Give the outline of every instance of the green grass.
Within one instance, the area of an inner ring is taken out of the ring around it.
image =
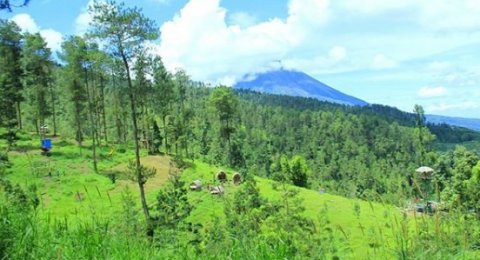
[[[13,164],[7,177],[13,182],[25,187],[35,185],[41,200],[39,211],[41,217],[51,219],[68,219],[69,223],[82,223],[90,219],[114,220],[121,216],[122,206],[122,192],[127,186],[138,200],[138,189],[135,183],[125,178],[128,162],[134,158],[133,149],[126,147],[125,153],[115,152],[110,156],[111,147],[103,147],[99,149],[99,173],[94,173],[91,161],[91,152],[87,142],[82,150],[72,142],[57,138],[53,140],[54,147],[50,157],[42,156],[38,148],[39,141],[24,137],[18,142],[18,146],[10,154],[10,160]],[[393,206],[342,197],[306,189],[288,186],[298,190],[298,197],[302,199],[305,209],[304,214],[321,225],[321,221],[327,219],[331,228],[346,241],[342,246],[353,258],[392,258],[399,244],[410,239],[421,224],[433,228],[436,222],[425,216],[417,217],[406,215]],[[211,228],[217,219],[224,221],[224,201],[234,194],[238,187],[229,182],[224,196],[212,196],[206,189],[189,192],[189,200],[194,206],[188,221],[202,224],[204,228]],[[157,175],[147,182],[146,188],[148,204],[153,206],[159,189],[168,179],[170,168],[170,158],[165,156],[148,156],[143,152],[142,162],[148,167],[157,168]],[[221,168],[203,163],[199,161],[189,162],[190,167],[182,172],[182,180],[188,184],[197,179],[201,180],[204,186],[215,183],[215,174]],[[255,177],[261,196],[273,202],[281,202],[283,192],[278,188],[279,184],[271,180]],[[122,177],[113,184],[106,175],[113,172]],[[224,168],[231,179],[232,169]]]
[[[288,187],[299,190],[298,197],[302,199],[305,210],[304,215],[316,221],[325,216],[334,228],[340,233],[344,234],[354,255],[363,258],[375,253],[371,245],[375,243],[385,245],[387,249],[393,245],[392,228],[391,224],[395,218],[400,219],[401,215],[399,210],[391,206],[368,202],[354,199],[350,199],[325,193],[321,194],[315,191],[307,189],[290,186]],[[192,202],[196,207],[191,214],[190,220],[206,224],[211,224],[213,218],[222,218],[224,197],[210,195],[206,190],[190,193],[190,198]],[[183,174],[183,178],[187,183],[197,179],[205,181],[213,180],[214,174],[220,169],[201,162],[195,162],[195,167],[185,170]],[[255,177],[261,196],[271,201],[280,201],[282,196],[280,190],[275,188],[279,184],[271,180]],[[227,182],[225,198],[231,196],[238,187]],[[228,174],[234,171],[226,169]],[[380,236],[383,236],[381,241],[377,241]],[[374,237],[372,233],[376,233]]]

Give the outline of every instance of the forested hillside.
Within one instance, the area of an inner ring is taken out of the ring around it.
[[[92,29],[84,36],[67,37],[56,60],[40,34],[23,33],[12,21],[0,20],[0,217],[0,258],[75,258],[77,253],[84,258],[299,258],[423,258],[478,257],[480,236],[480,173],[479,150],[469,150],[461,145],[447,151],[437,151],[438,143],[456,143],[479,140],[479,133],[446,125],[427,125],[422,107],[416,104],[412,114],[381,106],[350,107],[304,98],[236,91],[227,86],[210,87],[190,79],[187,71],[167,71],[161,58],[145,48],[146,43],[157,38],[158,27],[137,9],[112,2],[94,4],[91,9]],[[214,174],[221,169],[239,173],[242,183],[224,184]],[[438,207],[418,216],[414,203],[420,202],[429,205],[433,201]],[[189,190],[189,184],[197,179],[208,185],[208,192]],[[416,169],[426,165],[435,169],[426,176]]]

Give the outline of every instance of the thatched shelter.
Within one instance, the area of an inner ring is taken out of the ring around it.
[[[211,186],[210,193],[213,195],[223,195],[225,191],[224,187],[222,186],[213,186],[212,188]]]
[[[420,178],[423,179],[431,179],[434,171],[432,168],[425,166],[421,166],[423,167],[420,167],[415,170],[419,175]]]
[[[193,181],[190,185],[190,189],[193,190],[197,191],[201,190],[202,186],[202,184],[200,180],[197,180]]]
[[[242,178],[240,174],[237,172],[236,171],[233,175],[233,181],[234,185],[238,185],[242,182]]]
[[[220,170],[217,174],[217,180],[223,183],[228,181],[227,176],[227,174],[222,170]]]

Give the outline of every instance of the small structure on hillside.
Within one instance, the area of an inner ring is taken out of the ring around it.
[[[233,178],[233,183],[234,185],[238,185],[241,184],[242,180],[242,179],[241,175],[237,172],[236,171],[233,175],[232,180]]]
[[[425,166],[421,166],[423,167],[420,167],[415,170],[419,175],[420,178],[424,180],[428,180],[432,178],[432,175],[434,171],[432,168]]]
[[[423,167],[420,167],[415,170],[416,174],[414,182],[416,183],[416,186],[418,193],[423,199],[428,200],[434,191],[432,185],[432,179],[434,171],[432,168],[425,166],[421,166]]]
[[[190,185],[190,189],[196,191],[198,191],[202,189],[202,184],[200,180],[197,180],[193,181]]]
[[[42,155],[48,155],[48,154],[52,148],[52,140],[48,138],[45,138],[41,140],[41,145]]]
[[[225,191],[224,187],[222,186],[214,186],[210,188],[210,194],[215,195],[223,195]]]
[[[227,182],[228,178],[227,180],[227,174],[222,170],[220,170],[217,174],[217,180],[221,182],[222,183],[223,183]]]

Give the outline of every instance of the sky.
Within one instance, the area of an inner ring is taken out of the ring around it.
[[[125,0],[126,5],[136,5],[142,8],[146,16],[157,21],[161,37],[148,45],[161,56],[168,69],[173,70],[183,68],[193,79],[210,83],[231,85],[247,74],[253,74],[281,67],[301,71],[343,92],[373,103],[395,106],[405,111],[412,111],[415,104],[421,104],[427,113],[450,116],[480,118],[480,39],[480,0],[241,0]],[[87,10],[88,0],[32,0],[28,7],[14,9],[13,13],[1,12],[0,17],[13,20],[25,31],[41,33],[55,52],[60,49],[62,38],[74,34],[82,34],[88,30],[89,16]]]

